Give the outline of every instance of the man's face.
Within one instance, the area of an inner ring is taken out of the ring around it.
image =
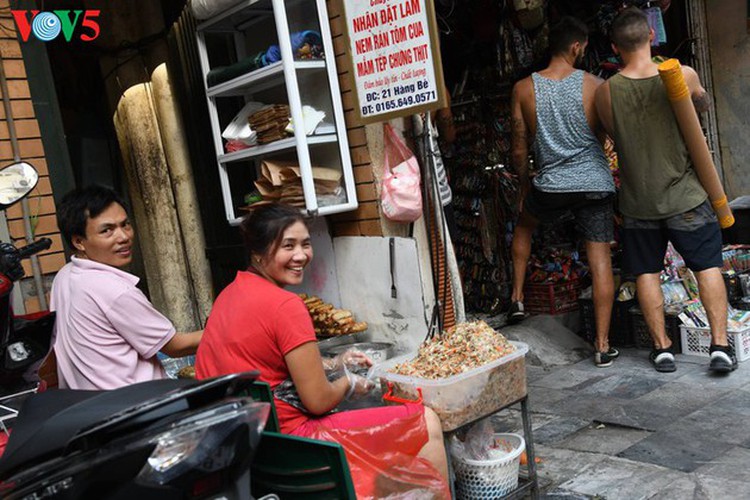
[[[134,232],[126,212],[120,204],[114,202],[95,218],[87,218],[85,237],[77,236],[73,237],[74,246],[84,257],[97,262],[119,268],[128,265],[132,259],[132,243],[134,239]]]

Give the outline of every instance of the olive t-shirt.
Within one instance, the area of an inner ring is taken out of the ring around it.
[[[695,208],[707,199],[707,195],[699,182],[661,79],[658,75],[641,79],[633,79],[616,74],[609,80],[614,126],[614,137],[620,170],[621,190],[619,197],[619,208],[624,215],[639,219],[654,220],[667,218]]]

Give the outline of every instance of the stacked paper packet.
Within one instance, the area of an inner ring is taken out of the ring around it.
[[[299,207],[305,207],[304,195],[299,165],[294,162],[279,160],[266,160],[261,163],[261,176],[254,184],[265,200],[270,201],[276,201]],[[313,166],[312,171],[316,195],[335,195],[340,186],[342,174],[339,170],[323,167]]]
[[[255,112],[248,117],[248,122],[252,130],[257,133],[257,140],[258,144],[265,144],[286,138],[288,134],[285,129],[289,123],[290,115],[289,106],[284,104],[275,104],[266,106]]]

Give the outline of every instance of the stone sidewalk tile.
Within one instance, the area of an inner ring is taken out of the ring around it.
[[[744,481],[730,480],[691,473],[684,476],[648,498],[648,500],[679,500],[692,499],[699,500],[726,499],[730,500],[750,498],[750,483]]]
[[[542,445],[555,443],[563,440],[580,430],[590,425],[591,421],[588,419],[584,419],[573,417],[559,417],[533,431],[533,436],[534,442]]]
[[[739,445],[750,440],[750,419],[741,413],[723,408],[717,408],[712,405],[700,409],[674,422],[673,428],[688,436],[708,436],[712,439],[733,445]]]
[[[746,389],[743,389],[728,391],[726,395],[722,396],[711,403],[712,407],[725,409],[734,411],[746,417],[750,417],[750,388]]]
[[[691,472],[715,459],[734,446],[714,438],[709,434],[694,435],[688,434],[676,424],[674,430],[658,432],[640,441],[629,448],[617,454],[618,457],[641,462],[645,462],[684,472]]]
[[[549,389],[563,389],[576,390],[583,386],[589,385],[610,375],[603,370],[598,374],[593,374],[587,371],[570,367],[554,369],[545,377],[533,383],[533,387],[541,387]]]
[[[619,408],[623,408],[629,401],[611,397],[574,393],[568,397],[557,402],[549,406],[550,412],[564,416],[572,416],[582,418],[591,421],[606,421],[606,418]]]
[[[663,378],[650,377],[639,373],[619,373],[613,371],[612,375],[593,383],[579,389],[578,394],[630,400],[635,399],[651,392],[669,382]]]
[[[672,382],[663,385],[647,394],[618,406],[614,405],[601,415],[600,421],[649,430],[658,430],[671,426],[673,422],[726,395],[728,391],[721,391],[717,389],[698,390],[693,386],[677,382]]]
[[[682,365],[678,363],[678,369],[677,373],[683,374],[677,381],[683,383],[689,384],[700,387],[731,389],[742,388],[750,389],[750,365],[746,366],[740,362],[738,369],[728,375],[716,374],[708,371],[708,358],[703,358],[691,357],[696,359],[700,359],[702,362],[697,368],[686,373],[681,372]]]
[[[595,453],[600,453],[608,455],[615,455],[651,435],[652,432],[597,423],[593,423],[581,429],[554,445],[558,447],[571,450]]]
[[[526,368],[527,384],[531,385],[535,382],[542,379],[548,375],[551,370],[540,366],[536,366],[526,363]]]
[[[723,479],[735,481],[739,481],[750,484],[750,467],[747,466],[750,464],[750,449],[738,446],[729,450],[724,454],[697,468],[693,473],[700,477],[708,477],[718,479]]]
[[[540,387],[529,387],[529,405],[532,413],[551,413],[555,411],[554,405],[558,402],[572,396],[576,393],[570,390],[555,389],[551,389]]]
[[[580,494],[593,495],[610,500],[628,500],[649,498],[654,493],[660,491],[668,485],[679,479],[683,474],[666,468],[605,455],[570,451],[565,454],[558,450],[554,457],[558,460],[565,460],[570,462],[570,466],[578,465],[577,470],[571,472],[567,467],[553,472],[569,479],[559,484],[559,488]]]

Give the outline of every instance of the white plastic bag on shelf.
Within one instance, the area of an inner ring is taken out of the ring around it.
[[[191,0],[190,4],[192,12],[195,18],[199,20],[205,20],[221,12],[238,3],[238,0]]]
[[[248,122],[249,116],[263,107],[263,103],[251,101],[246,104],[237,114],[222,133],[222,137],[228,141],[239,141],[249,146],[254,145],[257,139],[257,134],[251,128]]]
[[[303,105],[302,110],[303,114],[304,128],[306,135],[312,135],[318,126],[326,116],[325,112],[317,110],[311,106]],[[290,117],[290,121],[285,130],[290,134],[294,134],[294,126],[293,121]]]

